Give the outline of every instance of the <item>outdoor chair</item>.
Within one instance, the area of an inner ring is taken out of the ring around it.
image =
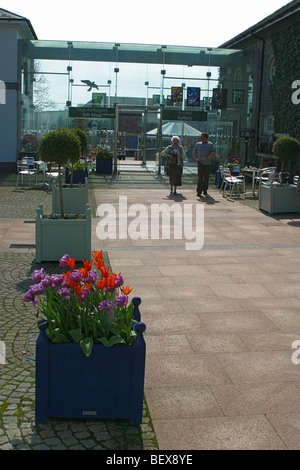
[[[16,187],[18,186],[20,177],[21,177],[21,184],[25,183],[24,182],[24,177],[28,177],[28,185],[30,188],[31,180],[32,176],[35,176],[36,180],[36,185],[37,183],[37,170],[35,166],[36,165],[28,164],[27,160],[20,160],[22,161],[17,161],[17,176]]]
[[[234,189],[239,195],[239,189],[241,185],[244,187],[244,189],[243,193],[245,194],[246,190],[245,191],[245,178],[243,175],[237,176],[232,176],[231,173],[230,169],[224,166],[221,170],[222,181],[221,185],[220,190],[222,190],[224,197],[225,190],[228,188],[230,191],[230,196],[232,196]]]
[[[256,188],[258,184],[262,182],[265,183],[270,184],[275,182],[276,184],[276,175],[275,173],[276,167],[268,167],[259,170],[258,176],[255,177],[254,192],[255,193]]]
[[[57,166],[54,164],[49,163],[49,169],[50,170],[46,171],[47,181],[47,183],[44,183],[48,186],[48,190],[50,190],[52,182],[57,179],[59,175],[59,171]],[[62,172],[61,173],[62,175]]]

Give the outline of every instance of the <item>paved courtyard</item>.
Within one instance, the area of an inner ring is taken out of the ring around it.
[[[136,448],[140,449],[155,448],[155,441],[160,450],[225,449],[300,449],[300,365],[292,363],[292,343],[300,338],[300,216],[294,214],[272,217],[262,213],[234,198],[225,198],[212,186],[208,198],[197,199],[193,184],[184,182],[177,197],[169,197],[166,180],[157,181],[153,175],[144,187],[136,176],[136,185],[130,184],[132,176],[123,176],[113,184],[104,177],[91,184],[90,197],[94,212],[104,202],[117,208],[121,197],[127,196],[128,208],[137,202],[150,212],[151,204],[178,204],[182,209],[187,204],[204,206],[204,245],[201,250],[185,251],[185,240],[162,238],[152,240],[144,227],[144,239],[101,240],[95,235],[99,218],[93,217],[92,248],[105,250],[113,270],[122,273],[126,284],[134,288],[132,294],[142,297],[141,314],[147,328],[145,337],[147,346],[145,389],[146,404],[144,421],[141,427],[129,426],[123,423],[57,421],[37,427],[34,422],[34,364],[22,362],[22,351],[29,334],[34,331],[35,316],[31,307],[23,304],[22,295],[28,286],[30,273],[34,267],[34,211],[31,206],[38,198],[51,207],[50,192],[27,190],[17,198],[13,188],[0,188],[1,197],[6,191],[5,207],[0,214],[1,300],[0,339],[6,343],[7,363],[1,366],[0,407],[0,448]],[[134,222],[135,217],[128,213],[128,223]],[[16,204],[18,217],[14,217]]]

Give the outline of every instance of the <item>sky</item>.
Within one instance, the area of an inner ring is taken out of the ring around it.
[[[152,44],[197,46],[202,47],[217,47],[252,26],[289,2],[285,0],[253,0],[249,2],[244,0],[214,0],[210,3],[197,0],[173,0],[169,2],[162,0],[153,0],[146,2],[139,0],[106,0],[82,2],[73,2],[62,0],[52,0],[48,2],[44,2],[33,0],[0,0],[0,7],[29,19],[39,39],[77,41],[108,42]]]
[[[46,3],[34,0],[0,0],[0,7],[14,13],[29,19],[39,40],[51,40],[126,43],[193,46],[200,47],[217,47],[249,28],[289,2],[285,0],[252,0],[248,3],[243,0],[212,0],[211,4],[197,0],[173,0],[169,2],[162,0],[153,0],[146,2],[139,0],[91,0],[87,2],[73,2],[62,0],[52,0]],[[113,72],[115,64],[102,64],[86,62],[71,63],[73,69],[72,78],[76,86],[72,87],[71,96],[72,106],[86,103],[91,97],[81,82],[82,79],[89,79],[102,86],[110,79],[112,83],[110,89],[100,87],[100,91],[108,96],[134,96],[145,97],[147,92],[150,96],[160,93],[161,77],[160,66],[149,66],[145,64],[123,64],[117,79]],[[67,64],[62,61],[43,61],[40,71],[47,72],[47,82],[49,86],[50,99],[56,103],[56,108],[63,109],[67,100],[68,81],[67,76],[50,74],[54,72],[65,72]],[[196,83],[194,78],[189,82],[186,77],[200,76],[197,68],[186,70],[173,66],[168,66],[167,75],[179,77],[173,82],[166,80],[166,94],[170,94],[169,86],[180,86],[182,82],[186,82],[186,86],[200,86],[202,95],[209,85],[205,82]],[[145,81],[149,81],[151,86],[146,92]],[[210,70],[213,78],[217,70]]]

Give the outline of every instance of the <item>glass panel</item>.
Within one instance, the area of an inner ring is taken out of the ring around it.
[[[163,119],[163,123],[180,121],[180,115],[173,112],[182,111],[202,112],[195,121],[196,114],[183,114],[185,122],[198,131],[208,131],[219,155],[226,159],[229,154],[242,154],[244,144],[239,135],[240,128],[249,128],[251,123],[253,83],[253,53],[236,50],[201,47],[83,42],[51,41],[35,41],[23,40],[22,45],[22,94],[21,119],[22,151],[36,151],[38,140],[47,131],[55,128],[81,126],[89,132],[91,146],[106,142],[112,147],[116,141],[114,136],[116,120],[113,115],[103,113],[102,108],[109,108],[113,114],[116,102],[120,111],[118,128],[120,139],[126,142],[125,135],[132,134],[138,136],[147,158],[154,159],[158,144],[157,137],[147,133],[157,128],[160,104],[164,104],[164,113],[172,111],[170,120]],[[199,137],[183,135],[183,141],[190,165],[194,164],[190,151]],[[195,106],[189,106],[187,100],[188,90],[196,89],[199,99]],[[172,90],[176,87],[182,88],[183,101],[172,100]],[[78,112],[69,117],[69,108],[82,108]],[[163,136],[162,145],[169,143],[171,136]],[[145,119],[145,110],[146,105],[148,111]]]

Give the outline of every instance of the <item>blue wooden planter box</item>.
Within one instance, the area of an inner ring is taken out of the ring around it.
[[[85,182],[85,180],[88,176],[88,170],[87,168],[83,171],[74,171],[73,176],[73,184],[77,184],[81,183],[84,184]],[[66,184],[70,184],[71,180],[71,174],[69,174],[69,170],[70,169],[66,168],[65,175],[65,182]]]
[[[113,163],[113,159],[111,158],[106,159],[96,158],[96,173],[112,173]]]
[[[116,345],[109,348],[99,344],[94,345],[91,355],[86,357],[78,344],[55,344],[48,341],[45,324],[41,326],[36,345],[36,398],[35,409],[37,422],[44,422],[49,418],[93,418],[128,419],[133,425],[142,423],[146,347],[143,335],[146,327],[144,323],[138,322],[135,328],[138,334],[133,345]],[[139,305],[142,300],[137,297],[133,298],[135,317],[139,322],[140,318]]]

